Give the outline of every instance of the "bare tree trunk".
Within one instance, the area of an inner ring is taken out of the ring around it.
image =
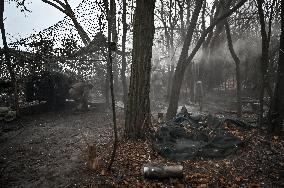
[[[125,76],[126,70],[126,56],[125,52],[126,52],[125,48],[126,44],[127,26],[126,19],[127,3],[126,0],[123,0],[123,8],[122,21],[123,27],[122,44],[122,62],[121,75],[123,90],[123,99],[125,110],[126,112],[127,96],[128,93],[127,89],[126,74]]]
[[[7,43],[5,30],[3,14],[4,14],[4,0],[1,0],[0,5],[0,18],[1,20],[0,27],[2,35],[2,39],[4,48],[5,61],[8,69],[9,75],[10,73],[10,78],[13,85],[14,101],[14,105],[18,116],[19,114],[19,103],[18,88],[17,83],[16,76],[13,66],[12,68],[11,57],[9,52],[9,48]]]
[[[274,95],[274,97],[272,101],[272,106],[270,115],[269,120],[270,118],[271,128],[271,132],[279,134],[281,134],[281,131],[283,131],[284,111],[284,89],[283,85],[284,81],[284,11],[281,11],[281,28],[280,43],[279,54],[278,65],[278,69],[276,83]],[[284,0],[281,0],[281,10],[284,10]]]
[[[114,33],[112,32],[113,22],[113,14],[110,14],[110,12],[114,12],[113,11],[115,3],[113,2],[116,0],[109,0],[111,1],[110,6],[110,11],[106,5],[106,10],[108,17],[108,61],[107,66],[109,74],[110,87],[111,99],[112,105],[113,123],[114,137],[113,150],[112,152],[110,161],[108,167],[108,169],[109,171],[114,161],[118,143],[118,141],[116,119],[115,101],[114,90],[114,85],[113,83],[114,79],[113,72],[112,67],[113,69],[112,54],[112,50],[111,45],[112,39],[113,39],[117,36],[113,36]]]
[[[154,34],[154,16],[155,0],[136,0],[136,6],[134,22],[133,45],[133,53],[131,69],[131,73],[129,91],[125,123],[125,136],[129,138],[134,138],[143,137],[144,132],[149,128],[150,120],[150,98],[149,100],[150,86],[151,60],[152,56],[152,49]]]
[[[262,8],[263,2],[263,0],[257,0],[257,3],[259,18],[261,28],[262,46],[261,66],[260,88],[260,92],[259,99],[260,103],[259,112],[259,126],[262,126],[263,124],[263,118],[264,108],[263,110],[264,103],[264,99],[265,83],[265,79],[267,75],[267,66],[269,59],[269,44],[268,37],[266,31],[265,21],[264,12]]]
[[[108,52],[109,54],[109,58],[108,67],[110,75],[110,88],[112,104],[113,123],[114,139],[113,146],[113,150],[112,152],[110,161],[108,166],[108,170],[110,170],[111,167],[113,162],[114,162],[116,152],[118,143],[118,138],[117,131],[116,118],[115,101],[114,91],[113,80],[112,62],[112,53],[110,47],[109,48]]]
[[[115,0],[113,1],[111,0],[110,3],[111,25],[112,42],[116,43],[117,45],[118,41],[117,31],[116,16],[116,2]],[[119,89],[119,83],[118,85],[119,79],[119,69],[117,55],[115,54],[113,54],[113,67],[114,85],[114,93],[117,94]]]
[[[236,73],[237,91],[237,113],[240,118],[242,112],[241,95],[241,81],[240,64],[240,60],[236,54],[234,50],[231,36],[229,24],[228,23],[226,19],[225,21],[225,27],[227,38],[228,46],[230,53],[232,57],[235,62],[236,68]]]
[[[169,106],[167,110],[166,118],[169,119],[176,115],[177,107],[178,107],[178,103],[182,82],[186,68],[186,59],[188,55],[189,46],[190,46],[194,30],[196,26],[197,21],[203,2],[203,0],[196,0],[196,5],[191,21],[190,25],[187,32],[185,41],[183,45],[182,51],[177,64],[173,79],[171,92]]]

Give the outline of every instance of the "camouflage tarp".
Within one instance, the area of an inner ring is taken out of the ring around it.
[[[238,138],[232,135],[229,131],[224,128],[224,122],[229,122],[243,129],[247,129],[251,126],[237,119],[220,118],[215,116],[209,115],[204,115],[192,116],[186,112],[178,114],[175,118],[168,122],[163,125],[156,131],[153,142],[153,148],[160,154],[165,157],[175,161],[181,161],[191,159],[198,157],[209,158],[223,158],[235,152],[238,148],[243,142]]]

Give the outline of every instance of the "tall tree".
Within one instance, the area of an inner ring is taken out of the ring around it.
[[[284,111],[284,85],[283,87],[284,79],[284,10],[284,0],[281,0],[281,25],[280,46],[279,51],[278,68],[277,77],[275,90],[274,95],[274,97],[272,101],[272,107],[270,116],[271,130],[272,132],[280,134],[281,129],[283,131]]]
[[[108,7],[108,2],[109,1],[105,0],[106,12],[108,16],[107,18],[108,20],[108,59],[107,66],[109,77],[109,83],[111,96],[113,120],[114,138],[113,150],[112,152],[110,161],[108,167],[108,169],[109,171],[114,161],[117,148],[118,137],[117,133],[116,116],[115,104],[114,87],[114,83],[113,68],[113,64],[112,51],[116,50],[115,49],[113,45],[116,44],[111,41],[116,40],[116,32],[113,32],[114,22],[113,16],[113,12],[115,12],[115,0],[110,0],[110,10]]]
[[[261,28],[262,47],[261,64],[261,68],[260,87],[260,92],[259,99],[260,103],[259,112],[259,124],[262,125],[263,123],[263,114],[264,96],[264,85],[267,68],[267,66],[269,58],[269,44],[268,37],[266,32],[265,19],[264,12],[262,7],[264,2],[263,0],[257,0],[257,5],[259,17],[259,20]]]
[[[227,20],[225,20],[225,27],[227,38],[228,47],[231,55],[235,63],[236,67],[236,73],[237,91],[237,112],[238,116],[241,116],[242,107],[241,100],[241,81],[240,60],[235,52],[234,47],[233,49],[233,44],[231,34],[229,25]]]
[[[16,75],[14,69],[12,65],[11,58],[8,45],[7,43],[5,30],[4,19],[3,14],[4,16],[4,0],[1,0],[0,3],[0,27],[4,49],[5,60],[6,66],[7,66],[11,81],[13,85],[14,103],[15,108],[17,112],[18,115],[19,113],[19,102],[18,89]]]
[[[271,29],[272,15],[271,13],[269,19],[268,32],[265,30],[267,29],[266,25],[265,14],[263,8],[264,2],[265,4],[264,0],[257,0],[257,6],[261,30],[262,46],[261,61],[261,65],[260,88],[260,92],[259,99],[260,103],[259,112],[259,125],[261,126],[263,123],[263,118],[264,108],[263,110],[264,104],[264,96],[265,88],[267,84],[267,79],[266,81],[267,75],[267,71],[269,59],[269,51],[270,41]],[[272,14],[275,1],[275,0],[273,0],[270,11]]]
[[[137,0],[136,5],[134,21],[133,42],[133,49],[129,90],[128,100],[126,112],[125,123],[125,136],[129,138],[137,138],[143,136],[144,131],[149,128],[150,120],[150,101],[149,97],[150,87],[151,60],[152,56],[152,49],[154,34],[154,16],[155,0]]]
[[[114,44],[116,44],[118,39],[117,37],[116,24],[116,5],[115,1],[111,0],[109,4],[108,0],[103,0],[104,7],[107,17],[109,30],[108,28],[108,36],[109,34],[111,36],[111,40],[109,40],[109,45],[111,41]],[[104,89],[105,101],[106,105],[109,109],[110,106],[109,104],[110,90],[110,75],[113,73],[109,72],[111,70],[107,68],[105,80],[105,91]],[[116,62],[116,58],[115,58],[111,60],[115,62]],[[115,65],[115,69],[116,70],[116,67]],[[109,55],[108,58],[109,60]],[[115,71],[115,73],[117,72]]]
[[[77,19],[74,12],[71,7],[69,3],[68,4],[68,0],[64,0],[64,2],[61,0],[42,0],[43,2],[48,4],[54,7],[63,13],[71,19],[79,35],[85,46],[86,46],[89,44],[90,40],[89,36],[77,20]]]
[[[175,116],[177,110],[179,97],[182,82],[186,68],[187,63],[186,59],[188,55],[189,46],[190,46],[194,30],[195,30],[199,14],[202,7],[203,1],[204,0],[196,0],[196,4],[194,12],[191,19],[190,25],[189,25],[184,44],[176,67],[173,79],[171,92],[169,106],[167,110],[166,118],[169,119],[174,116]]]

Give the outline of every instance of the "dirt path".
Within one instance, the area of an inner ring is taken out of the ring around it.
[[[75,115],[73,114],[52,112],[52,113],[45,114],[24,118],[16,122],[6,124],[1,126],[2,130],[0,134],[0,142],[1,146],[0,151],[0,187],[83,187],[95,179],[88,171],[85,164],[86,154],[86,142],[91,143],[104,144],[108,142],[112,132],[109,123],[111,119],[107,114],[88,112],[89,113]]]

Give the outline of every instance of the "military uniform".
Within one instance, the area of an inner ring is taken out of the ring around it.
[[[85,110],[88,108],[88,103],[87,105],[89,92],[90,89],[88,85],[86,83],[82,82],[78,82],[78,83],[73,84],[69,91],[70,97],[75,101],[76,105],[76,110],[80,111]]]
[[[203,94],[204,96],[203,90],[202,81],[197,81],[195,85],[195,101],[199,104],[200,108],[200,111],[202,111],[203,103]]]

